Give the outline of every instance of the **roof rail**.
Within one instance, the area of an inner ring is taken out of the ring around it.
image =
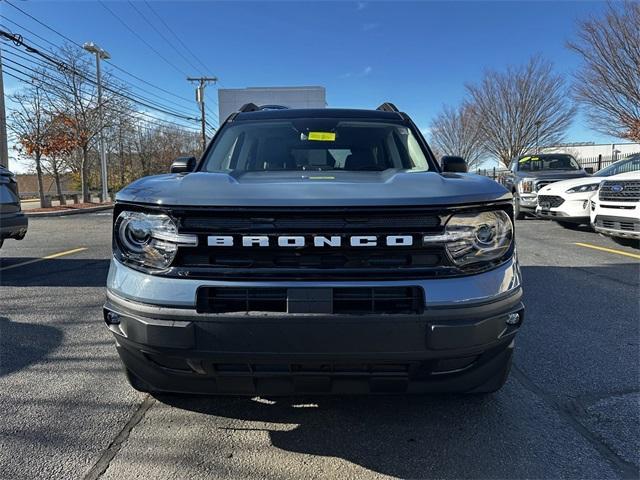
[[[376,110],[380,111],[393,112],[399,113],[399,112],[398,108],[392,103],[390,102],[386,102],[378,106]]]
[[[289,109],[289,107],[281,105],[269,104],[267,105],[263,105],[259,106],[259,110],[280,110]]]
[[[253,103],[246,103],[237,111],[242,112],[251,112],[260,110],[260,107]]]

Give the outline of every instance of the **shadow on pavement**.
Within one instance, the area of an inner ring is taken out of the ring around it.
[[[14,322],[5,317],[0,317],[0,377],[20,370],[39,361],[57,348],[61,342],[64,334],[58,329],[51,326]]]
[[[109,263],[109,259],[51,259],[38,261],[34,263],[22,265],[2,271],[3,268],[38,259],[26,257],[12,257],[3,259],[0,263],[0,286],[13,286],[17,287],[26,286],[61,287],[105,287]]]

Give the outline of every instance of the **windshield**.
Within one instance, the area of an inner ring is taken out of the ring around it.
[[[343,119],[292,119],[255,122],[236,122],[226,127],[205,159],[201,170],[209,172],[238,172],[249,171],[256,172],[289,170],[298,171],[382,171],[388,169],[399,169],[424,171],[429,170],[429,163],[420,145],[409,128],[399,124]]]
[[[598,171],[594,176],[605,177],[627,172],[636,171],[640,171],[640,155],[616,162]]]
[[[525,156],[518,159],[518,170],[523,171],[561,170],[578,170],[581,168],[575,159],[571,155],[565,154],[559,154],[557,155],[549,154],[543,155]]]

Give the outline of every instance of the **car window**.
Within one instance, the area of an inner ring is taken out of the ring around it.
[[[640,171],[640,156],[638,156],[616,162],[600,170],[593,175],[596,176],[603,177],[615,175],[622,173],[636,171]]]
[[[225,128],[204,161],[201,170],[212,172],[296,170],[312,170],[382,171],[388,169],[397,169],[425,171],[430,169],[428,161],[419,143],[409,127],[399,124],[360,120],[338,119],[293,119],[287,120],[252,122],[240,121]]]
[[[571,155],[565,154],[547,154],[543,155],[529,155],[518,158],[518,170],[523,171],[561,170],[578,170],[581,168],[575,159]]]

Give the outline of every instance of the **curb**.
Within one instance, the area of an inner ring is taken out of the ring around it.
[[[34,218],[56,217],[63,216],[83,214],[87,213],[91,213],[113,209],[113,205],[106,205],[102,206],[80,209],[75,209],[58,211],[44,212],[35,212],[31,213],[27,210],[22,212],[27,216]]]

